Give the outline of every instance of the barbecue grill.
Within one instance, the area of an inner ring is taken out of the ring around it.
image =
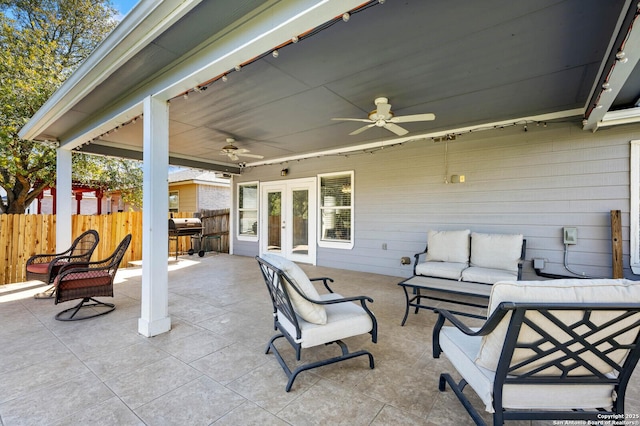
[[[202,231],[203,229],[201,219],[193,217],[195,218],[169,218],[169,242],[173,239],[176,241],[176,261],[178,257],[178,237],[187,236],[191,237],[190,242],[191,246],[187,254],[194,255],[193,244],[193,238],[197,238],[202,243]],[[205,252],[201,249],[198,253],[200,257],[204,256]],[[201,243],[198,247],[202,247]]]

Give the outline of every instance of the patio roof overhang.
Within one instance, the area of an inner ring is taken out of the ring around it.
[[[260,0],[203,2],[142,0],[71,78],[52,97],[20,132],[23,138],[55,142],[63,149],[142,159],[142,101],[147,95],[170,103],[170,164],[239,174],[239,163],[258,165],[460,133],[520,123],[573,118],[590,130],[605,125],[639,119],[635,105],[640,93],[637,5],[629,0],[599,1],[491,2],[448,2],[333,0]],[[360,124],[330,120],[334,117],[366,118],[377,96],[387,96],[396,115],[434,112],[436,121],[402,124],[410,133],[401,138],[377,126],[355,136],[348,136]],[[237,145],[265,158],[231,160],[220,152],[228,137],[234,137]],[[615,57],[622,49],[626,54],[624,63]],[[343,13],[351,14],[347,23],[342,18]]]

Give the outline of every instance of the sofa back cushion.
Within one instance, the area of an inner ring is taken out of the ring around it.
[[[283,271],[295,286],[308,298],[314,300],[320,300],[319,294],[303,270],[295,263],[281,256],[269,253],[266,253],[260,256],[268,262],[277,268]],[[300,296],[285,280],[285,285],[293,308],[296,314],[308,322],[321,325],[326,324],[327,320],[327,315],[324,306],[312,303]]]
[[[437,231],[429,230],[427,236],[428,250],[425,257],[427,261],[436,261],[460,263],[468,263],[469,259],[469,240],[470,230],[445,231]]]
[[[517,272],[518,268],[518,263],[521,256],[523,238],[523,234],[486,234],[473,232],[471,235],[471,256],[470,261],[472,266],[476,266],[484,268],[499,269]]]
[[[501,302],[550,303],[627,303],[640,300],[640,282],[627,280],[601,279],[561,279],[544,281],[502,281],[493,285],[489,303],[489,315],[495,311]],[[510,318],[509,313],[490,334],[483,336],[481,346],[475,361],[480,366],[495,372],[499,360],[506,335]],[[531,316],[536,324],[540,324],[546,332],[550,333],[560,342],[567,342],[572,336],[559,329],[552,323],[544,318],[538,313],[532,312]],[[599,325],[609,322],[619,314],[611,311],[593,312],[589,320],[594,324]],[[523,325],[518,341],[537,342],[541,336],[529,327]],[[571,323],[576,323],[582,320],[582,311],[567,311],[556,315]],[[605,364],[594,355],[584,357],[605,374],[612,371],[611,366]],[[621,334],[616,340],[620,343],[629,345],[637,337],[638,329]],[[530,357],[531,349],[516,349],[512,361],[512,365]],[[638,318],[632,317],[615,324],[616,329],[622,330]],[[627,352],[619,351],[611,358],[617,358],[616,362],[622,361]],[[572,371],[571,375],[589,374],[579,368]],[[603,337],[602,332],[592,334],[592,338],[597,340]],[[549,360],[542,358],[539,365]],[[612,333],[611,326],[605,332]],[[531,369],[533,363],[526,368]]]

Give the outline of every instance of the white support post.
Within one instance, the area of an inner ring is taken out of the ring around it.
[[[150,337],[167,332],[171,329],[171,320],[168,314],[168,192],[169,103],[150,97],[144,99],[143,112],[143,224],[141,317],[138,322],[138,330],[140,334]]]
[[[66,250],[70,247],[72,240],[72,206],[73,202],[72,197],[72,152],[61,148],[57,148],[56,177],[56,252],[60,253]]]

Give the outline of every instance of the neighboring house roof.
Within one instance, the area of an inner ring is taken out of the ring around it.
[[[230,185],[229,179],[221,178],[216,176],[216,173],[207,171],[191,170],[185,170],[177,172],[169,174],[168,179],[169,184],[184,183],[193,183],[205,185],[228,186]]]
[[[273,165],[313,156],[342,154],[416,140],[425,140],[518,123],[559,119],[584,120],[584,129],[640,118],[635,102],[640,95],[640,25],[636,25],[637,3],[622,0],[506,1],[460,2],[331,0],[247,1],[141,0],[122,22],[23,128],[20,135],[28,139],[59,141],[61,148],[141,159],[143,149],[141,116],[145,99],[170,102],[170,164],[236,173],[244,166]],[[410,134],[400,137],[374,124],[331,120],[337,116],[366,121],[377,97],[388,97],[396,117],[434,112],[436,121],[400,121]],[[238,153],[250,154],[235,160],[220,154],[228,138],[235,138]],[[356,131],[366,124],[367,131]]]

